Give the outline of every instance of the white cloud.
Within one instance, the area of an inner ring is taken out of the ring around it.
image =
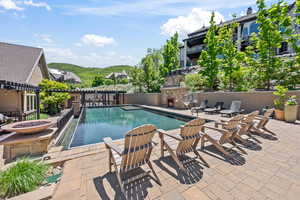
[[[76,59],[77,57],[72,51],[71,49],[67,48],[63,48],[49,47],[45,47],[44,50],[47,56],[48,56],[55,59],[63,58],[67,58]]]
[[[49,11],[51,11],[51,7],[45,2],[34,2],[31,0],[27,0],[29,1],[25,1],[22,3],[28,6],[39,7],[44,8]]]
[[[42,40],[43,41],[47,42],[48,43],[53,43],[53,40],[51,35],[47,34],[35,34],[34,36]]]
[[[197,30],[204,26],[208,26],[211,16],[211,12],[209,11],[204,10],[200,8],[194,8],[191,13],[186,16],[177,16],[179,17],[169,19],[166,23],[161,26],[162,34],[170,36],[175,34],[177,32],[181,35],[185,35],[189,33]],[[221,21],[225,21],[223,16],[219,12],[215,12],[215,19],[216,23],[220,23]]]
[[[17,6],[16,2],[15,2],[12,0],[0,0],[0,7],[2,7],[7,10],[15,10],[19,11],[24,9],[22,8],[18,6]]]
[[[115,40],[113,38],[109,37],[102,36],[93,34],[87,34],[83,36],[81,40],[83,44],[92,46],[101,47],[107,45],[116,43],[115,42]]]
[[[78,47],[82,47],[82,44],[79,42],[75,43],[74,42],[74,46]]]

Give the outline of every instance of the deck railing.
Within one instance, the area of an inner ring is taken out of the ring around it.
[[[13,120],[14,121],[20,121],[33,120],[37,119],[37,111],[35,110],[27,112],[25,112],[23,113],[19,111],[13,111],[1,112],[3,115],[9,117],[9,119]]]

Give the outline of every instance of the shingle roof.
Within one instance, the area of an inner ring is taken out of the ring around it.
[[[40,57],[43,49],[39,48],[31,47],[19,45],[4,43],[0,42],[0,80],[4,80],[22,83],[26,83],[27,78],[29,77],[31,73],[33,68]]]

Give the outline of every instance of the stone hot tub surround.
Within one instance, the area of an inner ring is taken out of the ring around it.
[[[184,109],[185,107],[183,100],[184,96],[188,93],[188,88],[186,87],[166,87],[161,89],[161,101],[162,105],[179,109]]]

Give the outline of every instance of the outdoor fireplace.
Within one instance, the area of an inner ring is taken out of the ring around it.
[[[184,109],[185,107],[184,103],[183,102],[183,97],[187,94],[188,90],[186,87],[166,87],[161,89],[162,96],[161,101],[162,105],[166,105],[164,106],[169,107],[180,109]]]
[[[174,106],[174,102],[175,104],[174,99],[175,98],[168,98],[167,101],[167,106],[173,108]]]

